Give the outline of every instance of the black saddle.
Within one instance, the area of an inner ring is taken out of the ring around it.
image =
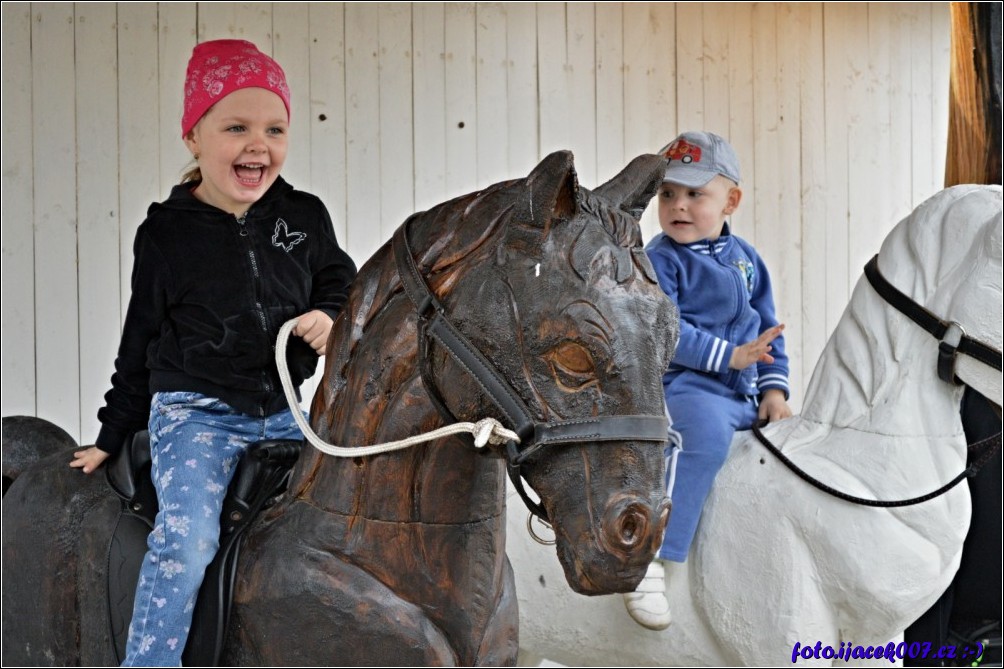
[[[269,507],[286,488],[290,472],[300,453],[302,441],[273,440],[251,444],[239,462],[222,507],[220,546],[215,558],[207,570],[200,591],[183,659],[184,666],[214,666],[218,663],[225,639],[242,536],[247,527],[260,511]],[[140,567],[147,548],[147,536],[153,528],[158,506],[151,475],[151,458],[148,432],[144,431],[134,435],[117,455],[110,459],[106,467],[108,483],[122,501],[122,509],[110,542],[108,556],[108,596],[110,629],[118,662],[123,661]]]

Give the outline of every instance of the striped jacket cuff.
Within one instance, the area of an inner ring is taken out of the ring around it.
[[[728,364],[731,358],[732,351],[735,347],[729,341],[716,337],[714,337],[709,351],[703,362],[703,371],[713,373],[718,373],[727,372],[729,368]]]
[[[769,373],[759,376],[757,382],[758,392],[762,393],[768,389],[775,388],[780,389],[784,392],[786,399],[790,393],[788,380],[785,374],[778,373]]]

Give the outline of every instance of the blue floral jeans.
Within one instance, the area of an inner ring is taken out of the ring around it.
[[[159,509],[140,573],[124,666],[180,666],[197,597],[205,571],[218,550],[222,504],[238,460],[250,444],[267,439],[303,439],[302,435],[289,410],[264,417],[252,417],[241,413],[219,400],[190,392],[161,392],[153,396],[149,426],[153,481],[157,493]]]

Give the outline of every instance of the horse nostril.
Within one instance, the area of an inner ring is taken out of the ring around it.
[[[621,537],[625,542],[634,543],[634,542],[638,528],[638,520],[635,515],[631,515],[623,520],[621,528]]]
[[[641,503],[631,503],[617,517],[612,529],[613,529],[611,540],[623,549],[630,549],[641,544],[645,541],[649,531],[649,510],[647,506]]]

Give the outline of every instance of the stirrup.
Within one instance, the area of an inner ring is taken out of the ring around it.
[[[646,574],[634,592],[624,594],[624,602],[630,616],[639,624],[651,630],[660,631],[666,629],[670,624],[672,619],[668,600],[665,591],[665,573],[664,566],[657,560],[649,564]]]

